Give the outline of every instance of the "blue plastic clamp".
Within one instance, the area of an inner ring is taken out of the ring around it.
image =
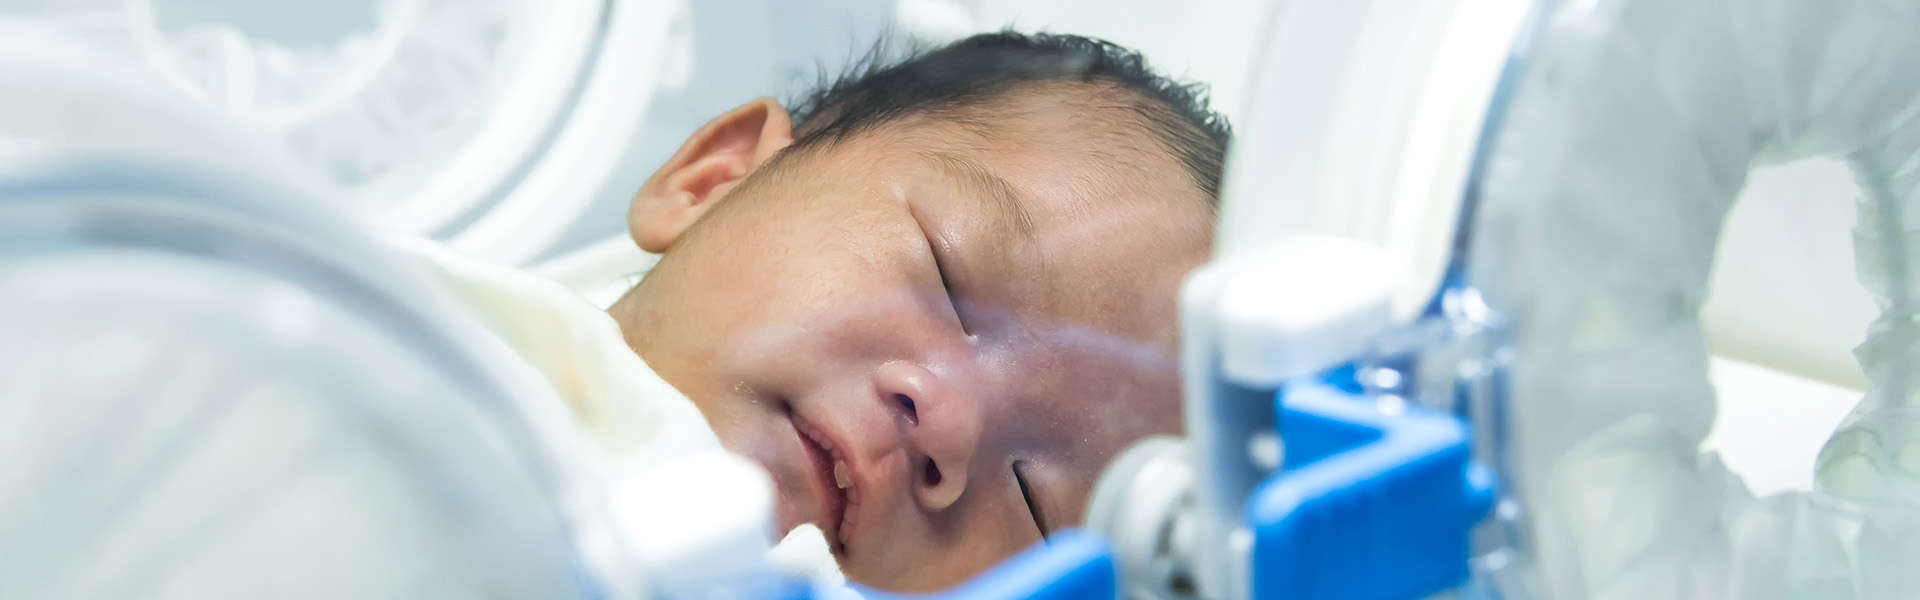
[[[1067,529],[1055,533],[1045,541],[1009,558],[994,568],[958,586],[932,595],[918,596],[896,595],[865,588],[857,589],[868,600],[885,600],[915,598],[955,600],[1066,600],[1117,598],[1118,587],[1117,574],[1109,545],[1098,535],[1081,530]]]
[[[1284,453],[1282,470],[1262,483],[1248,503],[1247,519],[1254,538],[1248,563],[1252,599],[1391,599],[1424,597],[1463,584],[1468,577],[1469,531],[1491,508],[1495,495],[1492,473],[1471,460],[1469,430],[1456,418],[1408,404],[1391,414],[1361,396],[1321,383],[1289,384],[1276,395],[1278,425]]]

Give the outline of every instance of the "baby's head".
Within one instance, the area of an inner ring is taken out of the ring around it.
[[[665,256],[612,310],[634,351],[697,404],[726,447],[766,466],[779,490],[779,527],[819,523],[851,579],[886,589],[923,590],[952,584],[1078,520],[1106,461],[1141,436],[1180,431],[1176,299],[1181,278],[1208,256],[1227,128],[1196,93],[1147,71],[1137,53],[1079,36],[980,35],[888,66],[870,67],[814,92],[792,112],[765,98],[734,109],[703,126],[645,185],[631,206],[630,232],[642,248]]]

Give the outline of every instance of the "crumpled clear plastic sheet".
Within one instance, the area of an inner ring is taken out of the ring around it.
[[[1817,482],[1826,490],[1851,497],[1888,500],[1920,498],[1920,399],[1914,395],[1920,390],[1920,310],[1920,281],[1913,273],[1920,259],[1920,237],[1913,236],[1920,224],[1920,148],[1920,115],[1908,112],[1908,127],[1891,133],[1854,156],[1855,172],[1868,195],[1860,200],[1859,221],[1854,232],[1856,265],[1859,279],[1875,297],[1883,313],[1869,326],[1866,339],[1854,352],[1868,379],[1867,395],[1821,452]],[[1920,80],[1920,68],[1906,74],[1907,81]]]
[[[1512,354],[1510,447],[1505,450],[1518,475],[1513,492],[1528,509],[1524,574],[1499,574],[1505,597],[1604,598],[1920,598],[1920,422],[1914,409],[1920,326],[1916,321],[1914,266],[1920,192],[1920,4],[1911,0],[1595,0],[1549,5],[1483,175],[1466,276],[1508,323]],[[1714,391],[1707,378],[1707,345],[1698,318],[1722,221],[1752,166],[1817,155],[1841,156],[1852,166],[1864,190],[1856,239],[1859,276],[1885,309],[1856,353],[1871,385],[1868,395],[1821,452],[1815,491],[1756,498],[1712,455],[1697,450],[1714,421]]]

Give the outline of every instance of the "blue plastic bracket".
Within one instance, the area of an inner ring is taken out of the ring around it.
[[[1451,416],[1408,405],[1390,415],[1362,397],[1318,382],[1288,385],[1275,398],[1284,454],[1282,470],[1262,483],[1249,502],[1247,517],[1255,541],[1250,554],[1251,596],[1258,599],[1391,599],[1424,597],[1462,584],[1468,576],[1469,531],[1490,509],[1496,492],[1490,472],[1471,460],[1468,428]]]
[[[915,598],[964,600],[1065,600],[1117,598],[1118,582],[1110,548],[1102,538],[1090,532],[1069,529],[1057,532],[1046,541],[1009,558],[994,568],[958,586],[932,595],[920,596],[894,595],[863,588],[858,591],[868,600],[882,600]]]
[[[1249,500],[1247,518],[1255,539],[1249,555],[1251,597],[1294,600],[1418,598],[1458,586],[1467,579],[1468,534],[1492,506],[1495,493],[1491,472],[1470,460],[1470,438],[1466,427],[1454,417],[1409,405],[1391,415],[1357,394],[1323,383],[1289,385],[1276,396],[1278,424],[1285,454],[1281,471],[1265,480]],[[1047,600],[1117,597],[1117,575],[1108,543],[1090,532],[1066,530],[957,587],[927,596],[895,595],[855,586],[868,599]]]

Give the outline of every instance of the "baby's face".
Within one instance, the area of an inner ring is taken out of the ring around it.
[[[1211,214],[1176,162],[1155,151],[1145,134],[1090,135],[1076,112],[1043,102],[998,135],[983,137],[937,123],[891,128],[786,156],[749,175],[676,240],[657,267],[612,310],[632,346],[660,375],[694,400],[729,449],[764,464],[778,488],[778,525],[782,531],[808,521],[822,527],[850,579],[885,589],[915,592],[955,584],[1058,529],[1078,523],[1094,481],[1109,458],[1143,435],[1180,431],[1175,302],[1179,282],[1209,251]],[[1136,137],[1139,148],[1101,151],[1094,148]]]

